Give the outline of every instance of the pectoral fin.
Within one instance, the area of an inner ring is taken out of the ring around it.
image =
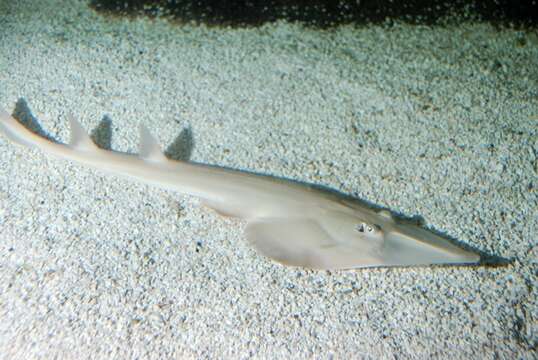
[[[274,219],[268,218],[249,223],[246,230],[247,239],[255,249],[264,255],[280,263],[287,265],[319,269],[339,269],[370,266],[377,260],[365,250],[358,249],[339,242],[332,238],[316,221],[304,218]]]

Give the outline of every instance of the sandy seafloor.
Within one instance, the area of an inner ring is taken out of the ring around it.
[[[4,359],[207,358],[351,358],[378,359],[481,358],[522,359],[535,357],[538,340],[537,242],[538,132],[538,35],[474,22],[450,26],[343,26],[327,31],[282,22],[251,28],[228,29],[173,25],[165,21],[114,19],[95,14],[83,2],[45,1],[0,2],[0,105],[23,119],[31,115],[58,141],[69,141],[67,114],[71,111],[89,131],[109,121],[112,150],[137,152],[137,123],[144,122],[165,145],[182,139],[173,156],[323,184],[410,216],[423,215],[427,225],[489,254],[514,260],[510,265],[499,267],[430,267],[331,271],[312,271],[281,266],[259,255],[244,241],[244,221],[222,217],[199,204],[198,199],[124,180],[0,140],[0,357]]]

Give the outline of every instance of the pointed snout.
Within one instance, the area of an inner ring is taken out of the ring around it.
[[[480,260],[480,256],[476,253],[460,248],[451,241],[421,227],[405,224],[396,224],[389,229],[386,229],[384,235],[383,254],[383,258],[386,263],[395,266],[418,265],[445,264],[477,264]]]

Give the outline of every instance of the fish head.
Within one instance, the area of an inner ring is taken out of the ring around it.
[[[326,255],[335,257],[330,261],[324,260],[330,264],[332,268],[348,268],[382,266],[408,266],[442,264],[471,264],[479,262],[480,256],[474,252],[462,248],[450,239],[424,228],[419,224],[395,218],[388,210],[377,211],[356,205],[344,213],[340,211],[329,211],[318,221],[328,235],[328,243],[333,245],[323,247],[327,249],[331,249],[331,253],[327,252]]]
[[[442,264],[446,265],[469,264],[477,264],[480,260],[480,255],[459,246],[453,240],[411,222],[397,220],[391,223],[386,223],[384,227],[384,234],[382,256],[384,263],[391,266],[403,266],[426,265]]]

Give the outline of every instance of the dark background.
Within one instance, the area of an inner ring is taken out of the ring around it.
[[[487,21],[499,26],[535,28],[538,22],[538,1],[530,0],[469,0],[442,1],[434,0],[417,0],[405,1],[391,0],[243,0],[200,0],[196,1],[178,0],[91,0],[91,7],[97,11],[116,16],[137,16],[166,17],[181,23],[194,23],[212,26],[257,26],[278,20],[296,21],[308,26],[327,28],[345,24],[354,24],[359,25],[375,23],[391,23],[391,21],[400,21],[416,24],[442,24],[472,20],[477,21]]]

